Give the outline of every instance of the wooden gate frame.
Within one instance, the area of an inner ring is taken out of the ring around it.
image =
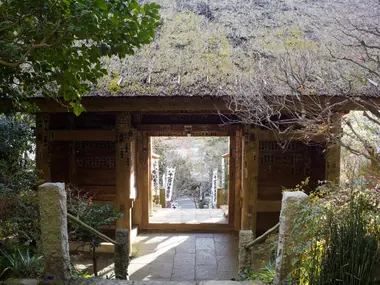
[[[157,125],[151,124],[147,125],[141,124],[137,126],[138,135],[137,154],[139,162],[138,165],[137,179],[138,187],[143,191],[139,191],[142,196],[140,205],[142,218],[141,220],[140,229],[146,230],[175,231],[214,231],[218,232],[223,231],[238,231],[240,228],[240,219],[241,211],[240,202],[242,162],[241,155],[242,134],[241,129],[236,126],[211,124],[207,125],[193,124],[177,124]],[[227,224],[210,223],[192,224],[179,223],[167,224],[159,224],[149,223],[150,208],[149,201],[149,195],[151,187],[151,137],[156,136],[188,136],[188,134],[199,137],[222,136],[230,137],[229,197],[235,197],[229,201],[229,215]]]

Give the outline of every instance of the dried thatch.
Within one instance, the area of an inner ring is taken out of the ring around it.
[[[104,59],[104,64],[108,70],[108,75],[101,80],[91,95],[116,96],[151,95],[158,96],[203,96],[207,95],[216,96],[229,94],[240,91],[247,92],[256,84],[255,80],[276,82],[278,75],[280,58],[288,52],[308,52],[319,62],[312,63],[317,75],[324,76],[327,62],[334,69],[343,70],[329,58],[326,48],[327,43],[334,49],[336,40],[332,35],[336,29],[336,19],[337,11],[342,11],[346,4],[344,1],[312,0],[155,0],[161,7],[162,24],[153,43],[144,47],[134,55],[121,60],[117,57]],[[290,92],[288,87],[275,84],[275,92],[283,94]],[[324,87],[316,81],[314,92],[325,93]]]

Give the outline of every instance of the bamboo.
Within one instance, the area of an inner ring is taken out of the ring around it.
[[[69,213],[67,213],[67,217],[73,222],[77,224],[84,229],[97,236],[107,242],[109,242],[117,246],[119,245],[113,240],[107,236],[99,232],[90,226],[81,221],[77,218]]]
[[[276,224],[276,225],[267,231],[262,235],[249,243],[244,247],[247,249],[249,249],[254,245],[264,240],[271,234],[275,232],[279,229],[279,223]]]

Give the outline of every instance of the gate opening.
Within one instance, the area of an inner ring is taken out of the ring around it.
[[[151,203],[151,214],[149,218],[149,224],[201,224],[205,223],[220,224],[228,224],[229,178],[229,148],[230,138],[226,137],[151,137],[152,146],[151,169]]]

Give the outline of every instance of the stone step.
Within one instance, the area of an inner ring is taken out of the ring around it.
[[[73,285],[264,285],[263,283],[256,281],[224,281],[220,280],[198,281],[171,281],[155,280],[143,281],[121,280],[110,280],[98,278],[92,278],[82,279],[78,278],[78,279],[69,280],[68,284]],[[5,283],[0,283],[6,285],[10,284],[29,285],[36,285],[41,284],[40,280],[34,279],[18,279],[20,280],[13,279],[12,282],[2,281]]]
[[[220,280],[196,281],[174,281],[154,280],[144,281],[110,280],[91,278],[87,279],[79,279],[71,281],[69,285],[263,285],[263,283],[256,281],[224,281]]]

